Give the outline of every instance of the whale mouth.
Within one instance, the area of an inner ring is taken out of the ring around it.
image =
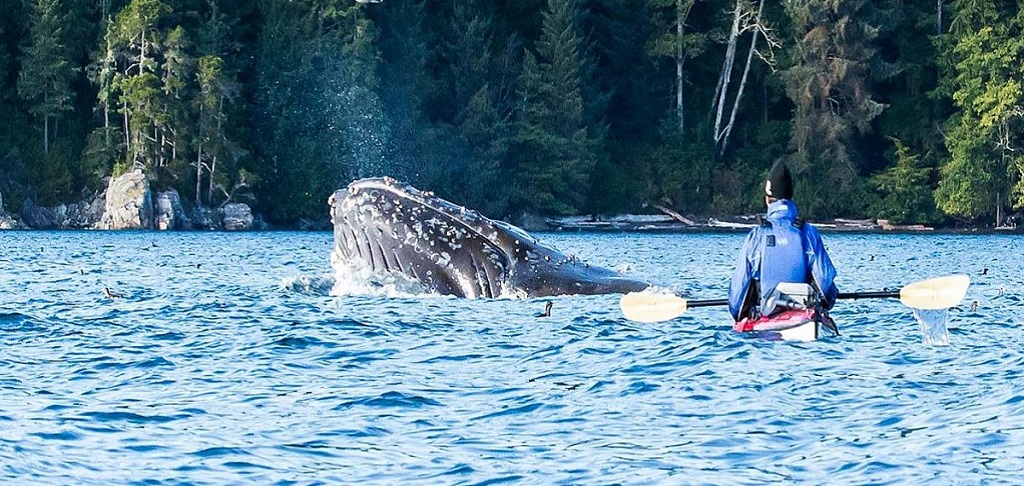
[[[441,294],[468,297],[530,297],[567,294],[621,293],[646,288],[648,283],[625,278],[608,269],[591,266],[541,243],[522,229],[503,221],[492,220],[470,210],[390,178],[375,178],[353,181],[346,190],[336,191],[329,200],[335,238],[331,264],[337,269],[356,262],[364,263],[374,272],[403,275],[420,283],[424,288]]]

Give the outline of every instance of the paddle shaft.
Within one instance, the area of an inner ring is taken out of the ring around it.
[[[839,293],[837,298],[841,300],[850,299],[859,299],[882,298],[900,298],[900,292],[898,291],[881,291],[863,292]]]
[[[728,305],[729,301],[726,299],[716,299],[714,300],[698,300],[690,301],[686,302],[686,307],[691,308],[700,307],[723,306]]]
[[[841,300],[854,299],[889,298],[900,298],[900,291],[873,291],[871,292],[861,292],[839,293],[837,298]],[[724,306],[729,304],[728,299],[715,299],[713,300],[698,300],[688,301],[685,305],[689,308],[720,306]]]
[[[913,283],[896,290],[844,293],[837,294],[837,299],[898,298],[903,305],[916,309],[947,309],[960,303],[966,294],[970,281],[966,275],[951,275]],[[630,293],[620,298],[620,306],[626,318],[638,322],[660,322],[676,318],[684,313],[688,308],[718,306],[724,306],[730,303],[725,299],[688,301],[681,296],[660,294]]]

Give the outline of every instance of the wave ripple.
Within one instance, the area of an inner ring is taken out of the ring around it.
[[[619,315],[616,296],[561,297],[539,300],[464,300],[431,295],[404,282],[339,280],[329,265],[330,233],[191,234],[60,232],[0,232],[0,297],[0,484],[226,484],[385,484],[576,484],[925,483],[974,484],[1019,482],[1024,446],[1024,337],[1020,334],[1024,278],[1013,255],[1024,254],[1024,242],[1015,236],[825,235],[844,291],[880,290],[939,275],[968,272],[974,280],[965,304],[949,312],[949,346],[927,346],[911,312],[895,301],[843,301],[834,310],[843,335],[812,343],[771,342],[732,334],[724,308],[692,309],[676,320],[652,325],[627,322]],[[541,236],[597,265],[624,268],[692,298],[723,298],[742,235],[552,235]],[[551,317],[537,318],[549,299],[555,303]]]

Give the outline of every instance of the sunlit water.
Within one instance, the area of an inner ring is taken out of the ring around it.
[[[974,281],[963,304],[949,313],[949,346],[928,346],[910,310],[894,300],[841,301],[833,312],[843,335],[812,343],[770,342],[733,334],[725,308],[697,308],[666,324],[636,324],[621,318],[617,296],[556,297],[551,317],[537,318],[547,300],[471,300],[378,292],[331,295],[330,233],[207,234],[203,233],[0,232],[0,482],[16,484],[208,483],[299,484],[492,484],[506,481],[529,484],[743,484],[794,480],[813,484],[904,483],[954,484],[1019,483],[1024,472],[1024,359],[1021,327],[1024,241],[1020,236],[866,235],[825,234],[844,291],[881,290],[940,275],[966,272]],[[692,235],[544,234],[541,239],[593,263],[621,269],[699,299],[723,299],[742,233]],[[107,299],[104,287],[124,297]]]

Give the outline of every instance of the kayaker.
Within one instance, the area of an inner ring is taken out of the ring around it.
[[[764,307],[778,284],[783,282],[804,283],[810,284],[821,296],[823,309],[831,309],[838,295],[838,290],[834,282],[836,272],[816,228],[798,218],[798,209],[793,200],[793,182],[791,174],[785,164],[780,161],[775,163],[769,172],[765,187],[766,216],[750,231],[743,245],[737,266],[732,277],[729,295],[729,309],[735,320],[761,315]],[[764,315],[770,315],[774,310],[767,310]]]

